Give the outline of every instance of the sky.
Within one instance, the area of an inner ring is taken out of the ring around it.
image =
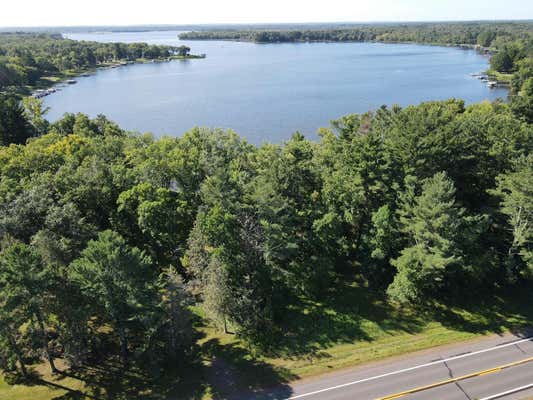
[[[151,0],[147,1],[131,0],[0,0],[0,27],[104,25],[182,24],[244,23],[353,22],[423,21],[518,19],[533,19],[533,0],[278,0]]]

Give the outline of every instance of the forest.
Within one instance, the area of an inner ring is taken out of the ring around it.
[[[165,398],[144,393],[157,380],[178,373],[177,394],[191,381],[204,389],[206,378],[190,379],[179,374],[223,360],[234,360],[237,369],[276,383],[295,377],[290,368],[272,370],[265,359],[285,365],[305,360],[305,368],[319,368],[323,351],[340,342],[366,346],[391,337],[428,337],[424,346],[479,334],[530,325],[533,263],[533,62],[527,55],[514,58],[511,101],[467,105],[461,100],[434,101],[406,107],[384,106],[371,113],[346,115],[320,131],[320,141],[309,140],[297,132],[283,144],[250,145],[235,132],[196,128],[178,137],[162,137],[125,131],[104,116],[90,118],[83,114],[69,114],[50,124],[41,100],[0,93],[0,367],[6,383],[35,384],[36,367],[65,380],[82,374],[94,397],[104,387],[108,398]],[[135,45],[99,45],[50,37],[16,35],[0,43],[0,51],[8,69],[35,63],[35,71],[62,71],[64,57],[81,57],[80,65],[115,58],[138,56]],[[442,337],[427,336],[427,324]],[[406,340],[395,348],[413,350]],[[513,303],[508,296],[526,295]],[[377,358],[374,348],[367,359]],[[119,380],[124,391],[114,388]],[[335,362],[332,356],[324,370]]]
[[[69,73],[79,73],[109,62],[165,59],[177,54],[187,56],[191,48],[184,46],[177,47],[169,46],[149,45],[145,43],[105,43],[78,41],[63,38],[61,34],[37,33],[4,33],[0,32],[0,91],[15,91],[25,86],[35,86],[41,78],[59,76]]]
[[[126,132],[101,115],[93,120],[82,114],[69,114],[49,125],[39,99],[27,99],[23,104],[3,98],[0,132],[5,146],[0,148],[0,366],[13,379],[30,375],[26,366],[44,356],[54,373],[58,357],[73,368],[114,356],[124,368],[138,363],[156,370],[167,365],[184,365],[195,358],[195,326],[192,310],[199,306],[202,318],[222,332],[234,334],[255,354],[267,354],[278,345],[291,310],[303,301],[322,301],[342,285],[356,285],[369,293],[382,293],[389,303],[417,308],[436,300],[449,304],[470,294],[530,287],[533,276],[533,126],[511,106],[501,102],[476,104],[467,107],[459,100],[428,102],[415,106],[382,108],[373,113],[349,115],[333,122],[331,129],[322,129],[320,142],[308,140],[298,133],[281,145],[252,146],[232,131],[194,129],[177,138],[160,138]]]
[[[236,40],[260,42],[332,41],[356,41],[409,42],[449,45],[474,45],[478,44],[489,48],[492,42],[521,39],[531,40],[533,23],[525,21],[523,22],[464,22],[391,24],[344,25],[337,27],[314,27],[308,26],[301,28],[297,27],[257,28],[249,27],[245,29],[239,29],[226,27],[221,29],[212,28],[180,33],[179,38],[190,40]]]

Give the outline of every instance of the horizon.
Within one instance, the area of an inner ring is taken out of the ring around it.
[[[183,27],[202,27],[227,26],[244,27],[248,26],[259,27],[298,26],[309,26],[316,25],[331,26],[340,25],[349,27],[354,26],[379,25],[424,24],[443,24],[466,23],[533,23],[533,18],[526,18],[522,19],[468,19],[446,20],[386,20],[364,21],[309,21],[293,22],[289,21],[279,22],[242,22],[234,23],[230,22],[198,23],[161,23],[111,24],[94,24],[72,25],[65,24],[61,25],[0,25],[0,30],[5,29],[13,30],[20,29],[43,29],[66,28],[162,28],[166,27],[170,28]]]
[[[423,0],[375,0],[371,2],[356,0],[330,0],[327,5],[301,0],[286,2],[282,0],[273,0],[264,4],[252,4],[244,0],[228,0],[221,2],[206,0],[196,3],[178,5],[166,0],[153,0],[148,7],[132,6],[124,0],[110,2],[106,0],[93,0],[90,4],[76,0],[57,0],[45,3],[37,0],[28,1],[3,5],[0,17],[0,28],[43,28],[66,27],[131,26],[233,25],[286,24],[359,24],[394,23],[454,22],[501,21],[527,21],[533,19],[533,2],[526,4],[521,0],[509,0],[503,4],[496,0],[436,0],[429,3]]]

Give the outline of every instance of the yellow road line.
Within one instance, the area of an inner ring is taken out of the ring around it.
[[[439,382],[424,386],[411,389],[406,391],[383,397],[376,399],[377,400],[392,400],[400,398],[410,394],[412,394],[424,391],[438,387],[465,380],[498,372],[502,370],[516,366],[525,364],[533,361],[533,357],[525,359],[490,369],[473,373]]]

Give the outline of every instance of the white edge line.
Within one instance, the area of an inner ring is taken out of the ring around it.
[[[528,389],[533,388],[533,384],[529,384],[524,386],[513,389],[510,390],[505,392],[494,395],[480,399],[481,400],[492,400],[496,399]]]
[[[423,368],[455,360],[469,357],[493,351],[531,341],[533,341],[533,336],[528,338],[496,346],[490,348],[464,354],[452,357],[446,359],[438,360],[424,364],[400,370],[395,371],[380,375],[362,379],[355,381],[319,390],[298,395],[283,400],[293,400],[311,396],[322,393],[350,386],[375,380]],[[483,400],[489,400],[488,398]]]

